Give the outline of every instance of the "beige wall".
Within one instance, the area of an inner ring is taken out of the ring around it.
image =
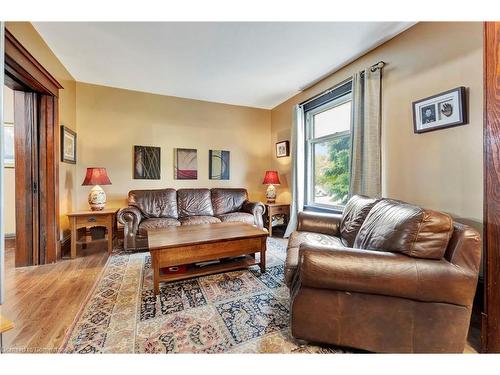
[[[59,116],[60,124],[64,125],[76,131],[76,104],[75,100],[76,90],[76,83],[74,79],[50,49],[45,42],[29,22],[6,22],[6,27],[14,36],[42,65],[46,69],[55,77],[64,88],[59,92]],[[60,190],[59,188],[61,231],[68,229],[69,223],[65,214],[73,209],[76,201],[76,197],[74,191],[76,166],[74,165],[60,162],[59,169],[59,174]]]
[[[15,168],[4,168],[4,208],[3,206],[4,214],[4,230],[6,235],[15,234]],[[4,121],[6,123],[14,123],[14,114],[13,91],[7,87],[4,87],[4,101],[3,105]]]
[[[333,74],[308,90],[297,95],[272,110],[272,131],[271,148],[278,141],[289,139],[293,106],[350,77],[354,73],[383,59],[387,64],[383,71],[382,126],[383,172],[383,195],[407,201],[433,209],[445,211],[480,228],[483,214],[482,207],[483,181],[482,166],[482,116],[483,106],[482,23],[420,23]],[[466,86],[469,90],[469,125],[436,131],[418,135],[413,133],[412,112],[411,102],[459,86]],[[279,190],[278,200],[290,201],[290,158],[273,159],[273,166],[280,171],[283,183]]]
[[[90,186],[81,186],[87,166],[106,166],[112,185],[104,187],[108,201],[108,207],[121,207],[125,205],[128,191],[134,189],[176,187],[244,187],[249,190],[250,198],[263,199],[265,188],[261,183],[265,171],[271,165],[271,151],[268,146],[270,142],[270,111],[266,110],[157,95],[82,83],[76,85],[78,137],[77,196],[77,205],[79,209],[88,208],[87,197]],[[133,145],[161,146],[161,180],[133,180]],[[194,148],[198,150],[198,180],[174,180],[173,161],[175,147],[184,148]],[[208,149],[221,149],[230,151],[230,180],[225,181],[208,180]]]

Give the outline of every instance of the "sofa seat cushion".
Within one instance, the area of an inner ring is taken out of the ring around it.
[[[180,218],[181,225],[189,225],[208,224],[219,223],[222,221],[221,220],[213,216],[189,216],[191,217]]]
[[[354,241],[366,217],[378,200],[359,195],[354,195],[348,201],[343,211],[340,226],[340,236],[345,246],[349,247],[353,247]]]
[[[308,243],[316,245],[331,246],[341,250],[345,248],[340,238],[337,237],[319,233],[302,231],[296,231],[291,234],[289,239],[285,267],[285,281],[288,286],[290,286],[298,264],[299,256],[299,248],[302,243]]]
[[[182,218],[186,218],[192,216],[213,216],[214,212],[213,211],[211,199],[211,194],[209,189],[201,189],[181,189],[177,190],[177,198],[179,217]]]
[[[223,222],[241,222],[249,224],[254,225],[254,216],[251,214],[243,212],[235,212],[231,213],[228,213],[216,216]]]
[[[128,205],[137,207],[145,218],[171,218],[178,219],[177,200],[177,194],[175,189],[157,189],[155,190],[133,190],[128,193]]]
[[[421,208],[417,206],[403,202],[389,199],[384,199],[376,204],[371,210],[360,229],[355,240],[354,248],[380,251],[397,252],[416,258],[439,259],[443,258],[453,231],[453,223],[451,217],[447,214]]]
[[[170,218],[149,218],[151,219],[146,219],[142,221],[139,225],[139,230],[143,230],[158,229],[181,225],[181,224],[178,220]]]

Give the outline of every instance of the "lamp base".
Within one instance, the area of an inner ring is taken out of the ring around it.
[[[275,185],[270,184],[267,189],[266,192],[267,203],[275,203],[276,199],[276,190],[274,186]]]
[[[104,191],[99,185],[95,185],[90,191],[88,197],[88,202],[91,210],[94,211],[99,211],[104,209],[105,207],[106,199],[106,195]]]

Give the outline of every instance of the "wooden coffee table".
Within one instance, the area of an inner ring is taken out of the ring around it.
[[[260,265],[261,272],[265,272],[265,259],[267,231],[248,224],[234,222],[174,227],[163,229],[147,230],[148,246],[151,253],[155,296],[159,293],[159,283],[178,280],[244,268],[254,265]],[[239,256],[246,256],[243,258],[234,260],[222,261],[218,264],[188,269],[185,273],[175,274],[166,274],[162,272],[164,268],[181,265]],[[256,262],[255,253],[260,253],[260,259]]]

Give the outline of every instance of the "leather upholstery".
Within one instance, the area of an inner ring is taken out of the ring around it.
[[[340,225],[340,236],[345,246],[353,247],[355,239],[365,219],[372,208],[378,201],[377,199],[373,199],[365,196],[358,195],[354,195],[347,203],[342,214]]]
[[[224,188],[212,188],[211,191],[211,198],[213,209],[214,215],[217,216],[224,214],[241,211],[244,202],[247,201],[247,193],[246,189]]]
[[[230,213],[223,214],[216,216],[223,222],[242,222],[250,224],[250,225],[254,225],[254,216],[251,214],[243,212],[232,212]]]
[[[174,226],[180,226],[181,224],[178,220],[170,218],[149,218],[151,219],[146,219],[142,221],[139,225],[139,230],[143,230],[156,229],[166,228]]]
[[[337,248],[344,248],[340,238],[320,233],[296,231],[290,235],[285,266],[285,282],[290,287],[293,277],[296,272],[299,259],[299,248],[302,243],[309,243],[317,245],[330,246]]]
[[[364,221],[358,220],[361,225],[354,243],[367,248],[355,248],[342,246],[346,239],[337,237],[326,244],[308,238],[307,232],[295,231],[290,238],[285,269],[285,277],[291,293],[291,333],[295,338],[315,342],[346,346],[377,352],[402,353],[408,352],[431,353],[462,352],[466,341],[481,259],[481,242],[479,233],[475,229],[459,223],[453,223],[448,215],[424,209],[402,202],[386,199],[382,199],[371,208]],[[369,250],[372,246],[378,249]]]
[[[180,218],[185,218],[191,216],[213,216],[214,212],[212,206],[211,198],[211,194],[209,189],[180,189],[177,191],[178,209]]]
[[[143,190],[134,190],[129,192],[129,207],[121,209],[118,213],[118,221],[124,225],[124,248],[128,250],[147,248],[147,237],[145,236],[147,229],[181,225],[191,225],[213,223],[219,223],[223,221],[237,221],[251,224],[263,229],[263,215],[266,207],[260,202],[250,202],[247,198],[248,194],[245,189],[231,189],[215,188],[213,189],[181,189],[177,191],[173,189]],[[220,219],[214,215],[214,206],[219,213]]]
[[[202,215],[198,216],[193,216],[185,217],[180,219],[181,225],[190,225],[209,224],[219,223],[222,221],[218,218],[213,216],[205,216]]]
[[[441,259],[444,255],[453,230],[452,219],[447,214],[425,209],[406,203],[388,199],[384,199],[376,204],[369,213],[359,231],[354,244],[354,248],[395,252],[400,252],[413,257],[433,259]]]
[[[297,231],[307,231],[312,232],[321,233],[334,236],[339,236],[340,223],[341,219],[341,215],[331,214],[325,214],[321,213],[301,211],[298,215]]]
[[[168,217],[176,219],[178,218],[177,204],[176,191],[173,189],[160,189],[156,190],[133,190],[128,193],[128,202],[129,206],[137,207],[145,218],[151,218]]]

